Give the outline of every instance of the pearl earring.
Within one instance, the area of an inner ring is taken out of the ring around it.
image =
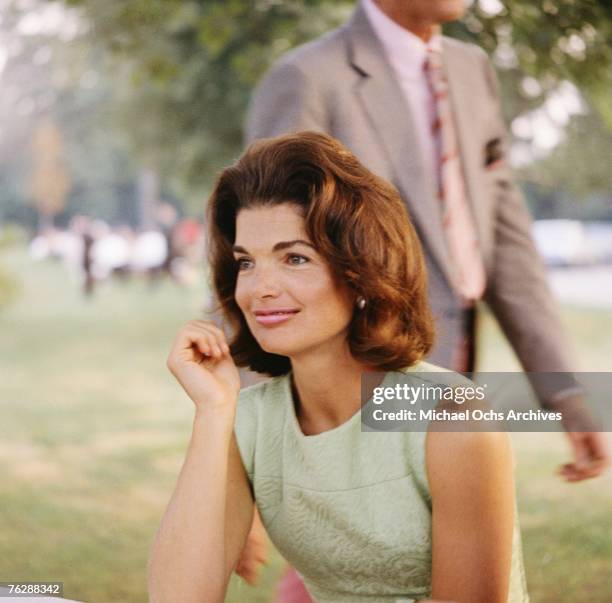
[[[357,307],[361,310],[366,306],[366,300],[363,296],[359,296],[357,299],[356,303]]]

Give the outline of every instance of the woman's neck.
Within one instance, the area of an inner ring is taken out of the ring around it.
[[[345,342],[335,350],[332,345],[325,350],[306,353],[297,358],[292,358],[293,382],[296,395],[296,415],[304,433],[312,435],[337,427],[349,419],[359,410],[361,403],[361,377],[366,367],[352,357]]]

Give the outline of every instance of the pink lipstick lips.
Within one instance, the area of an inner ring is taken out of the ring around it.
[[[273,325],[285,322],[299,312],[300,310],[280,308],[279,309],[259,310],[253,312],[256,322],[263,325]]]

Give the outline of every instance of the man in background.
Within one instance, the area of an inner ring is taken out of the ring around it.
[[[441,36],[440,24],[463,17],[467,6],[464,0],[361,0],[350,20],[336,30],[285,55],[264,77],[253,97],[246,128],[247,141],[302,130],[321,130],[340,140],[371,170],[394,184],[402,195],[423,244],[429,277],[430,300],[437,325],[438,341],[429,361],[464,373],[474,370],[476,305],[483,300],[488,304],[526,371],[571,373],[575,369],[543,265],[531,237],[531,220],[522,197],[514,184],[506,158],[506,129],[502,118],[495,73],[485,53],[479,47]],[[578,432],[578,424],[565,424],[576,461],[561,468],[566,479],[576,481],[600,474],[607,459],[603,434],[592,431]],[[534,385],[543,407],[558,410],[571,409],[574,417],[581,415],[582,399],[574,389],[552,390]]]
[[[475,365],[476,304],[487,302],[526,371],[570,373],[575,368],[541,261],[531,236],[531,220],[521,196],[513,182],[507,161],[506,130],[502,119],[495,72],[481,48],[441,36],[440,24],[461,18],[467,10],[465,0],[361,0],[351,18],[341,27],[288,53],[270,69],[253,96],[246,128],[246,142],[300,130],[320,130],[337,138],[376,174],[392,182],[402,195],[423,244],[428,269],[430,301],[437,325],[438,341],[428,361],[460,372],[471,372]],[[562,466],[561,473],[569,482],[599,476],[608,460],[604,437],[590,428],[579,391],[567,387],[554,392],[533,382],[541,404],[547,408],[572,411],[573,422],[564,423],[574,454],[574,462]],[[296,575],[290,572],[281,583],[279,601],[296,603],[309,600]],[[257,549],[257,527],[248,545]],[[257,556],[247,551],[243,558],[246,565]]]

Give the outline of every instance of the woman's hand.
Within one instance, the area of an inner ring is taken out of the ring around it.
[[[167,361],[168,367],[195,404],[197,409],[190,441],[176,486],[153,545],[149,565],[149,597],[152,602],[224,602],[229,577],[238,560],[241,548],[246,539],[251,524],[254,502],[233,429],[239,386],[239,376],[222,331],[212,323],[196,320],[188,323],[179,331]]]
[[[195,404],[197,410],[234,410],[240,386],[239,373],[233,360],[223,331],[210,321],[192,320],[182,327],[177,336],[167,361],[168,368]]]

